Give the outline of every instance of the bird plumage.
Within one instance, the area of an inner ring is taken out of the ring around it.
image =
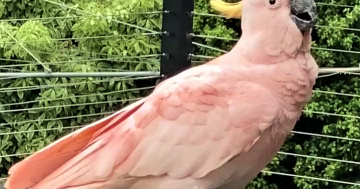
[[[6,183],[7,189],[22,189],[26,188],[37,189],[116,189],[237,189],[245,187],[271,160],[277,152],[301,115],[302,109],[311,96],[311,91],[318,73],[318,67],[308,50],[309,36],[303,35],[287,15],[286,4],[276,11],[267,11],[266,7],[260,5],[268,0],[243,0],[243,36],[231,51],[203,65],[189,69],[159,84],[149,96],[126,107],[110,116],[104,118],[64,137],[15,165],[9,171],[10,176]],[[260,9],[264,12],[254,14],[254,10]],[[278,0],[286,3],[290,0]],[[272,18],[272,20],[262,20],[266,18]]]

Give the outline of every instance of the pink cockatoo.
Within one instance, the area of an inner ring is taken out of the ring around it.
[[[231,51],[203,65],[189,69],[159,84],[149,96],[130,105],[111,115],[74,132],[64,137],[13,166],[9,172],[10,176],[6,182],[7,189],[187,189],[243,189],[267,165],[276,154],[299,118],[305,105],[311,97],[312,89],[318,74],[318,66],[309,52],[311,41],[310,34],[316,18],[316,7],[313,0],[242,0],[242,13],[242,37]]]

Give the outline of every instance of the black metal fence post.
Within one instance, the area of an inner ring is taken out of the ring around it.
[[[171,77],[191,67],[191,62],[190,55],[192,51],[192,41],[190,35],[193,31],[193,16],[192,12],[194,11],[194,0],[164,0],[163,5],[164,14],[163,12],[162,30],[164,33],[162,37],[161,47],[162,55],[160,63],[161,64],[160,73],[164,80],[165,79]]]

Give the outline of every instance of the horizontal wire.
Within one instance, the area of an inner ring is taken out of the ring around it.
[[[345,160],[336,159],[330,158],[321,157],[308,155],[298,154],[285,152],[279,151],[278,154],[280,154],[289,156],[300,157],[314,159],[318,159],[320,160],[331,161],[344,163],[360,165],[360,162]]]
[[[111,55],[103,53],[100,53],[88,51],[83,51],[74,49],[68,50],[70,49],[62,49],[56,52],[63,52],[61,53],[53,53],[49,52],[35,51],[31,51],[41,54],[47,54],[60,56],[64,57],[68,57],[85,58],[90,58],[87,56],[72,55],[64,54],[65,53],[81,53],[92,54],[102,56],[108,56],[108,58],[115,58],[120,56],[118,55]],[[8,61],[15,60],[19,60],[17,59],[0,59],[1,60],[10,60]],[[35,62],[33,61],[20,60],[18,61],[31,62]],[[137,62],[139,62],[138,60]]]
[[[31,155],[33,153],[21,153],[17,154],[13,154],[5,155],[0,155],[0,158],[12,157],[16,157],[21,156]]]
[[[55,128],[43,129],[33,130],[21,131],[17,131],[5,133],[0,133],[0,136],[10,135],[21,134],[29,133],[34,132],[51,131],[62,129],[62,130],[73,129],[77,129],[82,127],[84,126],[71,126],[67,127]]]
[[[317,25],[315,25],[315,27],[322,28],[328,28],[335,29],[344,30],[355,31],[360,32],[360,29],[354,28],[341,27],[331,26]]]
[[[43,54],[49,54],[61,56],[70,57],[82,57],[80,56],[76,55],[72,55],[62,54],[65,53],[81,53],[92,54],[105,56],[112,57],[112,58],[120,55],[111,55],[103,53],[94,52],[90,51],[84,51],[76,49],[60,49],[56,51],[58,52],[58,53],[54,53],[48,52],[37,51],[33,50],[32,52],[35,52]],[[60,52],[64,52],[63,53],[59,53]],[[88,58],[87,55],[86,58]]]
[[[119,57],[109,58],[96,58],[73,60],[64,61],[50,62],[44,62],[42,63],[48,65],[48,64],[52,65],[63,64],[74,62],[78,62],[95,61],[116,61],[120,59],[133,59],[140,58],[138,59],[145,58],[156,58],[162,55],[160,54],[153,54],[151,55],[130,56]],[[0,66],[0,68],[16,67],[20,66],[37,65],[41,65],[33,61],[20,60],[8,59],[1,59],[0,57],[0,60],[9,61],[20,62],[24,62],[31,63],[33,64],[24,64],[8,65],[4,65]],[[122,62],[124,61],[126,60],[122,60]]]
[[[22,72],[22,70],[21,69],[11,68],[0,68],[2,70],[13,71]]]
[[[191,33],[192,34],[188,34],[192,37],[203,38],[215,39],[224,40],[234,41],[238,41],[238,39],[228,38],[224,37],[220,37],[207,35],[203,35]]]
[[[0,133],[0,136],[8,135],[21,134],[34,132],[51,131],[61,129],[74,129],[84,127],[82,126],[70,126],[68,127],[55,128],[41,129],[32,130],[20,131],[16,131],[4,133]],[[86,117],[96,116],[103,115],[112,114],[116,112],[117,111],[111,111],[113,112],[108,112],[95,114],[79,115],[80,116],[65,117],[63,118],[69,119],[73,118]],[[41,121],[52,121],[55,119],[44,119]],[[31,120],[34,122],[40,121],[38,120]],[[21,122],[16,122],[19,123]]]
[[[263,170],[264,171],[260,171],[263,173],[276,175],[292,177],[302,178],[305,179],[314,180],[328,182],[336,183],[340,184],[353,185],[360,186],[360,183],[349,182],[336,180],[321,178],[314,177],[308,176],[298,175],[286,173],[276,172],[271,171],[267,171]]]
[[[343,96],[356,97],[360,97],[360,95],[354,94],[343,93],[335,92],[327,91],[317,90],[313,90],[313,92],[318,93],[326,94],[335,95]]]
[[[82,15],[80,16],[67,16],[53,17],[37,18],[32,18],[14,19],[0,19],[0,22],[4,22],[21,21],[38,20],[46,20],[63,19],[81,18],[92,17],[99,17],[95,15]],[[130,15],[146,15],[157,14],[161,14],[164,12],[162,11],[149,11],[151,12],[133,13],[120,13],[117,15],[105,15],[108,16],[113,16]]]
[[[333,113],[323,112],[313,111],[307,110],[303,110],[304,113],[309,113],[322,115],[331,116],[340,117],[351,118],[356,119],[360,119],[360,117],[358,116],[349,115],[339,114]]]
[[[0,80],[4,80],[18,78],[51,78],[62,77],[60,78],[69,77],[121,77],[150,77],[152,76],[157,78],[160,77],[160,72],[156,71],[126,71],[124,72],[56,72],[52,73],[38,72],[26,72],[22,73],[0,72]]]
[[[154,89],[155,87],[156,86],[152,86],[150,87],[134,88],[118,91],[114,91],[103,93],[90,94],[82,95],[77,95],[69,97],[65,97],[50,99],[42,99],[30,101],[20,102],[16,103],[0,104],[0,107],[12,106],[19,105],[23,105],[28,104],[35,103],[43,101],[51,101],[62,100],[75,98],[86,97],[96,96],[103,95],[109,95],[114,94],[127,92],[134,91],[138,91],[150,89]]]
[[[191,54],[188,56],[195,58],[199,58],[210,59],[217,58],[212,56],[200,55]]]
[[[69,57],[82,57],[77,55],[73,55],[71,56],[72,55],[62,54],[65,52],[66,53],[82,53],[93,54],[101,56],[109,56],[109,57],[113,56],[115,57],[120,55],[111,55],[103,53],[94,52],[90,51],[85,51],[74,49],[62,49],[56,52],[63,52],[63,53],[54,53],[38,51],[32,51],[35,52],[43,54],[50,54],[62,56]]]
[[[90,51],[84,51],[73,49],[59,49],[61,50],[57,50],[57,52],[64,52],[62,53],[56,53],[48,52],[36,51],[32,51],[40,54],[46,54],[62,56],[67,57],[81,57],[83,56],[76,55],[72,55],[69,53],[84,53],[93,54],[101,56],[101,55],[104,56],[110,56],[108,57],[115,56],[119,56],[117,55],[111,55],[103,53],[99,53]],[[88,56],[84,56],[84,58],[88,58]],[[71,55],[65,54],[63,53],[68,53]]]
[[[0,113],[18,112],[24,111],[35,110],[44,110],[48,109],[59,108],[72,107],[93,105],[102,104],[113,103],[124,102],[140,100],[142,98],[136,98],[132,99],[120,100],[107,101],[93,102],[87,103],[71,104],[61,105],[53,106],[37,107],[29,108],[19,109],[1,110]]]
[[[29,62],[27,63],[34,62],[35,64],[35,61],[22,60],[18,59],[8,59],[0,58],[0,60],[4,61],[8,61],[19,62]]]
[[[108,68],[96,67],[96,69],[101,70],[105,70],[123,72],[132,72],[131,70],[127,70],[120,68]],[[34,72],[29,72],[25,71],[25,72],[21,69],[13,68],[1,67],[0,65],[0,69],[3,70],[11,71],[15,72],[28,73],[32,73]],[[115,61],[118,63],[127,63],[132,64],[136,62],[126,61]],[[65,62],[63,63],[53,63],[55,64],[50,63],[46,63],[46,65],[58,65],[65,64]],[[26,66],[34,66],[39,64],[20,64],[25,67]],[[140,61],[139,61],[135,63],[145,63]],[[1,73],[9,73],[7,72],[0,72]],[[20,67],[18,64],[16,67]],[[14,67],[16,66],[12,66],[10,67]],[[72,73],[74,72],[70,72],[68,73]]]
[[[125,22],[110,18],[107,18],[105,14],[105,16],[96,15],[99,17],[101,17],[108,20],[131,27],[146,31],[151,32],[157,32],[159,31],[152,30],[147,28],[132,24]],[[67,8],[73,10],[81,12],[86,14],[93,15],[94,15],[93,13],[89,12],[76,8],[68,6],[64,3],[59,3],[48,0],[42,0],[51,4],[52,4]]]
[[[360,142],[360,139],[353,138],[343,137],[328,135],[321,134],[311,133],[305,132],[295,131],[291,131],[291,133],[296,134],[311,136],[317,137],[328,138],[334,139],[345,140],[349,141]]]
[[[206,60],[202,60],[198,61],[195,60],[191,62],[198,63],[206,63],[207,61]]]
[[[311,49],[318,50],[330,51],[335,52],[351,53],[354,54],[360,54],[360,51],[343,50],[341,49],[324,48],[319,47],[311,47]],[[206,38],[216,39],[223,40],[238,41],[238,39],[229,38],[213,36],[201,35],[194,34],[190,34],[191,37]]]
[[[327,74],[332,73],[336,75],[337,74],[342,74],[347,75],[345,74],[354,75],[360,75],[360,66],[358,67],[321,67],[319,71],[319,74]]]
[[[337,4],[331,3],[326,3],[318,2],[315,4],[322,6],[333,6],[340,7],[349,8],[353,8],[356,6],[350,5]]]
[[[347,50],[337,49],[327,48],[315,47],[311,47],[311,49],[318,50],[330,51],[335,52],[349,53],[354,54],[360,54],[360,51],[355,51]]]
[[[97,36],[81,37],[63,38],[54,39],[42,40],[38,40],[22,41],[18,41],[21,43],[28,43],[41,42],[58,41],[74,40],[78,40],[95,39],[107,38],[124,37],[131,37],[140,36],[159,35],[163,33],[161,32],[154,32],[152,33],[147,33],[129,34],[118,35],[102,36]],[[7,44],[14,44],[18,42],[13,42],[12,42],[0,41],[0,43]]]
[[[355,72],[351,72],[337,71],[336,73],[340,74],[344,74],[347,75],[345,74],[351,75],[355,75],[360,76],[360,73],[355,73],[360,71],[360,68],[355,69],[353,71]],[[346,71],[346,68],[335,68],[338,69],[345,69]]]
[[[119,57],[116,58],[105,58],[87,59],[76,59],[64,61],[52,62],[46,62],[43,64],[50,65],[59,65],[68,63],[79,62],[96,61],[108,61],[124,63],[138,63],[147,62],[145,61],[128,61],[126,60],[120,61],[116,59],[123,59]],[[38,65],[40,65],[33,61],[25,61],[31,64],[22,64],[10,65],[6,65],[0,66],[0,68],[18,67],[23,66]],[[18,61],[17,59],[1,59],[0,57],[0,60],[16,62],[20,62],[21,60]],[[135,56],[134,60],[136,58]]]
[[[332,75],[342,74],[347,75],[345,74],[352,75],[360,75],[360,73],[356,73],[359,72],[360,72],[360,67],[335,67],[331,68],[327,67],[323,67],[319,69],[319,74],[332,73],[334,74]],[[330,76],[331,76],[331,74],[327,75]]]
[[[191,43],[197,46],[203,47],[213,50],[225,53],[229,52],[215,47],[213,47],[206,45],[195,42],[193,42]]]
[[[35,132],[50,131],[58,130],[59,129],[64,129],[62,130],[69,129],[75,129],[83,127],[81,126],[68,126],[70,127],[53,128],[45,129],[31,130],[21,131],[17,131],[5,133],[0,133],[0,136],[9,135],[21,134]]]
[[[34,90],[43,89],[59,87],[66,87],[79,85],[84,84],[95,83],[99,82],[98,83],[114,81],[124,81],[137,80],[150,79],[157,78],[160,76],[146,76],[148,77],[129,78],[128,77],[111,79],[97,80],[83,82],[73,83],[66,83],[58,84],[46,85],[32,86],[14,87],[4,88],[0,88],[0,93],[9,92],[16,92]]]
[[[131,72],[130,70],[126,70],[119,68],[103,68],[99,67],[101,68],[95,68],[101,71],[107,71],[122,72]],[[6,68],[0,68],[0,70],[4,70],[11,71],[18,73],[33,73],[31,72],[24,72],[24,71],[20,69]],[[74,72],[69,72],[72,73]],[[18,77],[13,77],[16,78]],[[30,63],[29,65],[31,65]]]
[[[204,16],[215,17],[226,18],[226,17],[220,14],[215,14],[207,13],[203,13],[192,11],[191,13],[194,15]]]
[[[338,73],[329,73],[331,74],[320,75],[319,74],[317,78],[322,78],[334,76],[340,74]]]
[[[84,59],[64,61],[56,62],[48,62],[50,63],[59,63],[66,62],[83,61],[100,61],[104,60],[106,61],[120,59],[126,59],[145,58],[149,58],[158,57],[162,55],[160,54],[151,54],[147,55],[131,56],[123,56],[108,58],[98,58],[83,60]],[[21,62],[34,62],[35,64],[35,61],[20,60],[16,60],[16,61]],[[1,60],[11,61],[15,59],[0,59]],[[43,62],[46,63],[48,63],[47,62]]]
[[[125,70],[120,68],[116,69],[117,68],[95,68],[97,69],[107,71],[105,70],[109,71],[120,72],[126,72],[130,70]]]
[[[127,60],[121,61],[115,59],[121,59],[119,58],[105,58],[103,59],[87,59],[72,60],[66,61],[50,62],[46,62],[43,64],[48,65],[60,65],[69,63],[82,62],[100,61],[109,61],[119,63],[127,63],[131,64],[140,63],[146,63],[146,61],[125,61]],[[20,67],[27,66],[31,66],[40,65],[35,62],[34,62],[30,64],[22,64],[10,65],[6,65],[0,66],[0,69],[5,68]],[[105,69],[103,68],[95,68],[98,69]],[[11,59],[12,62],[15,59]],[[129,70],[123,70],[126,71],[131,71]],[[17,62],[16,60],[13,62]],[[1,57],[0,59],[1,61]],[[31,62],[30,60],[29,62]]]
[[[92,114],[87,114],[72,116],[61,117],[55,118],[44,119],[41,121],[54,121],[63,120],[79,118],[84,117],[91,117],[105,115],[115,113],[115,111],[111,111],[113,112],[96,113]],[[16,124],[23,124],[30,123],[39,122],[39,119],[37,119],[35,120],[17,121],[15,122],[1,123],[0,126],[4,126]]]

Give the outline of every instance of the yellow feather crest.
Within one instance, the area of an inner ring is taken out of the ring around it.
[[[240,19],[242,15],[242,2],[231,3],[227,3],[222,0],[210,0],[210,4],[213,9],[219,12],[223,15],[228,19],[231,18],[235,18]]]

